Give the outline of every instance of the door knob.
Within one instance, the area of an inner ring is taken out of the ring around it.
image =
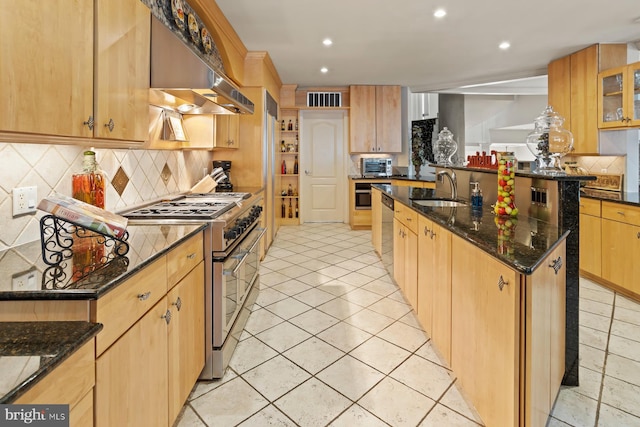
[[[311,175],[311,171],[305,169],[305,174],[307,175]]]

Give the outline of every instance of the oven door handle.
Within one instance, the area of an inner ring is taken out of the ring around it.
[[[265,233],[267,228],[260,228],[256,229],[261,232],[260,233],[253,243],[249,250],[243,250],[238,254],[233,257],[240,259],[236,266],[233,270],[224,270],[222,275],[237,275],[237,273],[240,268],[244,263],[249,254],[253,252],[255,248]]]

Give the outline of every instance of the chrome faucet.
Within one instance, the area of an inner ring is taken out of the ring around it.
[[[450,185],[451,194],[451,198],[455,200],[457,199],[457,182],[455,173],[452,169],[450,172],[447,170],[443,170],[437,173],[437,175],[438,179],[442,182],[443,182],[443,178],[441,177],[445,176],[448,178]]]

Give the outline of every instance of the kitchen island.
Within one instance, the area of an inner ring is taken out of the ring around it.
[[[394,278],[444,360],[449,363],[463,390],[476,408],[486,425],[517,426],[544,426],[554,403],[565,371],[565,297],[566,241],[569,231],[560,226],[521,214],[517,219],[499,220],[487,205],[480,211],[473,210],[467,203],[451,207],[430,207],[421,205],[422,200],[433,198],[435,190],[374,184],[374,190],[394,198]]]

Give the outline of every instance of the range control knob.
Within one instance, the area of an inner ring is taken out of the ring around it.
[[[237,238],[238,237],[238,233],[236,227],[233,227],[233,228],[229,230],[224,233],[224,238],[228,240]]]

